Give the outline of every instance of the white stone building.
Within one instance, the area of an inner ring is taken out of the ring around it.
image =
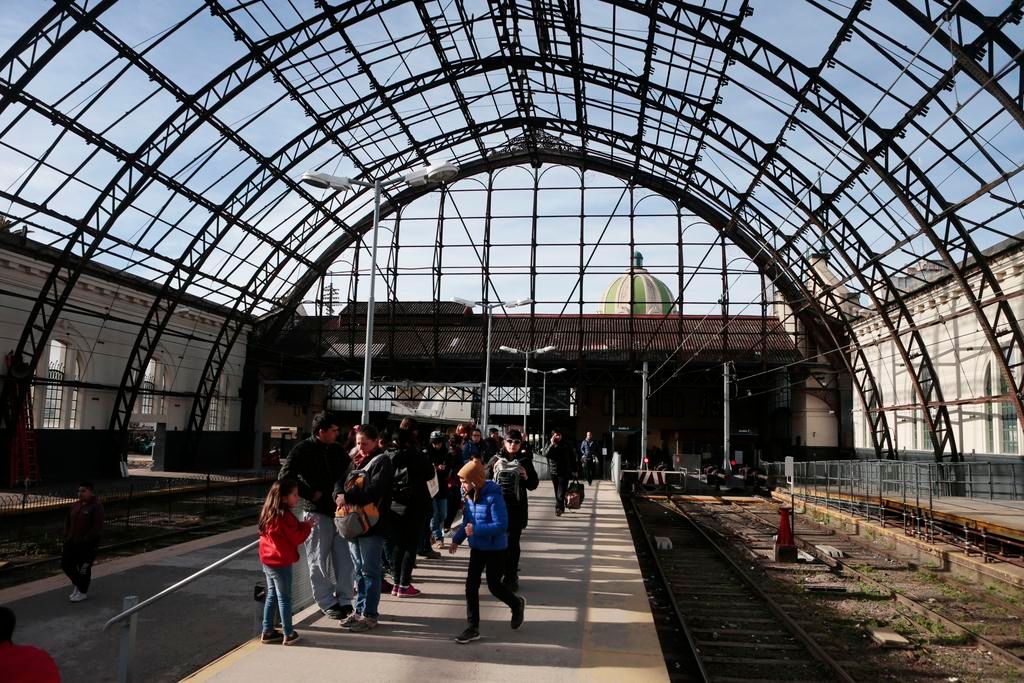
[[[963,457],[1018,456],[1023,453],[1021,428],[1012,403],[995,398],[1008,392],[989,343],[950,273],[932,264],[920,264],[910,269],[911,274],[894,282],[905,292],[905,299],[934,365],[939,385],[948,408],[956,443]],[[880,408],[886,410],[894,448],[901,458],[931,458],[934,454],[924,414],[907,370],[879,314],[866,309],[854,325],[856,337],[864,349],[881,392]],[[1024,314],[1024,249],[1018,237],[996,245],[986,251],[991,268],[1010,300],[1011,308],[1019,320]],[[854,402],[854,440],[859,452],[866,457],[874,457],[868,421],[859,400]],[[1019,374],[1021,359],[1015,356],[1010,363]],[[976,269],[970,274],[972,289],[978,276]]]

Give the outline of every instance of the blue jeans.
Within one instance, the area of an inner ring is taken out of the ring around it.
[[[359,537],[348,541],[353,564],[357,590],[354,607],[356,612],[368,617],[376,619],[379,615],[378,609],[381,595],[382,563],[382,553],[384,537],[377,535]]]
[[[289,635],[293,633],[291,596],[292,566],[280,567],[273,567],[262,565],[266,577],[267,587],[266,597],[263,614],[263,633],[272,632],[274,624],[273,613],[276,606],[279,611],[284,634]]]
[[[431,531],[434,539],[437,541],[443,540],[443,525],[447,515],[448,505],[448,501],[445,496],[444,498],[433,498],[432,503],[433,514],[430,521]]]

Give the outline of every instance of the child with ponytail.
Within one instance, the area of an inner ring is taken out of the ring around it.
[[[313,524],[311,520],[300,522],[290,510],[299,503],[298,485],[295,480],[286,478],[273,483],[267,496],[259,518],[259,555],[267,581],[266,601],[264,607],[261,643],[281,642],[286,645],[294,644],[300,637],[292,625],[291,591],[292,565],[299,560],[298,548],[310,534]],[[279,610],[283,633],[273,628],[273,615],[275,604]]]

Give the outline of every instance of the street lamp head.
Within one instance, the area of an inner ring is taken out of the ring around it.
[[[534,303],[533,299],[529,298],[519,299],[507,304],[507,307],[512,308],[528,305]]]
[[[566,371],[566,368],[558,368],[553,370],[552,371],[551,369],[550,374],[558,374]]]
[[[452,302],[460,304],[470,308],[474,307],[477,303],[458,297],[452,297],[451,300]]]
[[[502,345],[498,347],[498,350],[501,351],[509,353],[517,353],[521,352],[517,349]]]
[[[426,185],[429,183],[441,183],[449,181],[458,175],[459,167],[449,162],[434,162],[426,166],[415,170],[411,172],[404,177],[405,183],[412,187],[418,187]]]
[[[311,171],[307,171],[302,174],[300,181],[303,183],[321,189],[331,189],[339,191],[345,191],[351,189],[352,185],[351,180],[346,177],[335,176],[327,173]]]
[[[543,347],[535,351],[536,354],[540,354],[550,352],[556,350],[556,347],[552,345]]]
[[[535,368],[525,368],[525,371],[530,373],[537,374],[543,372]]]

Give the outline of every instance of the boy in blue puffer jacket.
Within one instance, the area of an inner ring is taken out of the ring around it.
[[[517,596],[501,582],[505,566],[507,543],[508,513],[500,487],[493,481],[486,481],[484,466],[473,458],[458,471],[464,497],[463,524],[453,535],[449,551],[453,555],[462,541],[468,538],[471,550],[468,573],[465,584],[468,627],[456,638],[456,642],[463,644],[479,639],[479,591],[482,575],[486,572],[487,583],[490,593],[512,609],[511,629],[518,629],[524,621],[526,600]]]

